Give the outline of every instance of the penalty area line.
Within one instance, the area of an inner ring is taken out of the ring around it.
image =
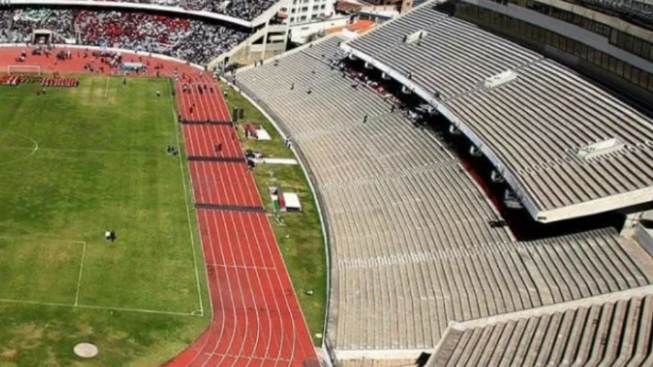
[[[87,245],[85,241],[83,244],[82,255],[79,272],[77,286],[75,300],[74,306],[78,306],[79,302],[79,298],[82,279],[83,270],[84,266],[85,256]]]
[[[25,304],[29,305],[46,306],[70,308],[90,309],[94,310],[115,311],[127,312],[142,313],[167,315],[180,316],[202,317],[203,314],[196,313],[198,311],[190,312],[182,312],[168,311],[144,309],[106,306],[87,305],[81,304],[76,305],[67,303],[49,302],[38,301],[22,300],[0,298],[0,303]]]
[[[57,243],[66,243],[79,244],[86,245],[86,241],[74,240],[58,240],[45,238],[41,237],[21,236],[1,236],[0,234],[0,239],[14,239],[18,240],[19,239],[26,240],[39,241]]]
[[[43,301],[38,301],[4,298],[0,298],[0,303],[23,304],[28,305],[43,306],[86,309],[110,311],[115,311],[139,313],[156,314],[176,316],[204,317],[204,310],[196,310],[189,312],[168,311],[147,309],[123,307],[107,306],[79,304],[79,298],[84,267],[87,242],[76,240],[57,240],[40,237],[24,236],[6,236],[0,235],[0,239],[40,241],[44,242],[57,243],[79,244],[83,246],[82,251],[82,259],[80,263],[75,300],[74,303],[51,302]]]

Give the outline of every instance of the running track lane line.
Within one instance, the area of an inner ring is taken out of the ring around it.
[[[308,346],[310,353],[306,355],[315,355],[312,345],[310,337],[306,328],[305,321],[297,300],[294,296],[294,289],[292,289],[292,283],[286,270],[284,261],[279,252],[269,223],[266,217],[264,222],[267,224],[267,238],[274,247],[277,260],[279,261],[277,265],[281,264],[280,268],[283,269],[286,276],[286,281],[289,285],[290,291],[293,295],[292,299],[295,307],[294,308],[300,315],[300,322],[304,325],[305,339],[309,341]],[[250,195],[254,196],[260,204],[260,196],[257,188],[251,176],[244,179],[249,178],[249,182],[253,184],[252,186],[247,187]],[[220,98],[220,100],[225,107],[224,111],[228,114],[228,110],[225,103],[224,99]],[[292,340],[293,345],[292,348],[294,354],[294,343],[298,340],[294,337]],[[295,335],[294,318],[292,318],[293,324],[293,331],[292,335]],[[286,306],[290,307],[290,306],[286,298]],[[259,224],[261,224],[261,218],[259,215]],[[253,185],[253,191],[251,191]]]
[[[237,271],[224,271],[222,282],[215,266],[210,270],[209,285],[212,295],[214,314],[209,328],[192,346],[170,362],[167,366],[180,367],[208,367],[228,365],[235,367],[254,367],[258,365],[265,367],[300,366],[304,358],[317,358],[287,272],[266,216],[261,213],[239,213],[199,209],[198,213],[203,246],[207,263],[212,264],[226,263],[227,259],[244,264],[248,260],[260,263],[277,270],[264,270],[265,275],[260,274],[261,269],[241,269]],[[200,169],[191,172],[194,182],[214,180],[219,176],[224,194],[230,191],[239,205],[254,201],[261,205],[260,196],[251,176],[233,171],[234,167],[223,166],[231,163],[219,163],[214,167]],[[213,137],[202,134],[197,138],[186,135],[186,139],[210,149],[214,142],[205,140]],[[249,286],[249,296],[262,296],[262,310],[255,298],[251,298],[253,305],[237,304],[237,300],[246,301],[250,299],[245,293],[244,284]],[[214,95],[203,94],[202,98],[218,97],[223,104],[219,87],[214,84]],[[270,319],[272,312],[279,323],[265,325],[264,318]],[[265,351],[258,349],[258,344],[265,345]],[[266,265],[264,253],[272,263]],[[233,187],[233,179],[237,180],[238,189]],[[193,134],[188,130],[184,129],[184,134]],[[234,292],[240,292],[239,298]],[[227,238],[220,239],[221,234]]]

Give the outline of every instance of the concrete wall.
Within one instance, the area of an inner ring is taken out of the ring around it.
[[[522,21],[581,43],[649,73],[653,75],[653,62],[641,58],[611,44],[607,38],[585,29],[525,8],[510,4],[504,5],[486,0],[461,0],[462,2],[471,4]],[[509,33],[499,27],[483,24],[483,27],[528,47],[568,66],[592,78],[608,85],[633,99],[653,105],[653,93],[619,76],[592,63],[553,47],[519,35]]]
[[[276,56],[282,53],[286,50],[286,39],[287,25],[271,25],[266,28],[261,28],[247,39],[229,51],[218,56],[208,64],[208,69],[213,70],[226,60],[229,62],[236,62],[242,65],[248,65],[253,63],[258,60],[265,59]],[[270,42],[269,39],[276,37],[284,40],[280,42]]]
[[[653,230],[646,228],[639,224],[636,231],[634,237],[637,241],[649,254],[649,255],[653,256]]]

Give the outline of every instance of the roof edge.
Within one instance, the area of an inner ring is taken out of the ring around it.
[[[341,47],[347,54],[351,54],[365,61],[403,85],[435,108],[465,135],[485,156],[502,176],[519,198],[521,202],[535,221],[547,223],[587,216],[624,208],[648,202],[653,200],[653,186],[610,196],[551,209],[543,209],[528,192],[527,188],[522,185],[518,179],[516,174],[509,170],[494,151],[468,126],[443,104],[439,101],[425,89],[387,65],[364,53],[355,49],[348,44],[341,44]]]

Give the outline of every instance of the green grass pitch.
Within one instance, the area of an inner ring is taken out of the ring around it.
[[[120,77],[81,77],[79,88],[49,88],[45,96],[36,96],[36,85],[0,88],[0,366],[155,366],[166,361],[192,342],[206,326],[211,316],[202,256],[191,199],[187,168],[183,156],[171,157],[166,154],[167,145],[183,147],[168,80],[159,79],[132,79],[124,86]],[[80,342],[94,342],[100,349],[99,357],[91,360],[78,359],[73,353],[73,346]],[[108,229],[116,230],[118,239],[114,244],[104,240],[104,231]],[[157,88],[164,94],[156,97]]]

